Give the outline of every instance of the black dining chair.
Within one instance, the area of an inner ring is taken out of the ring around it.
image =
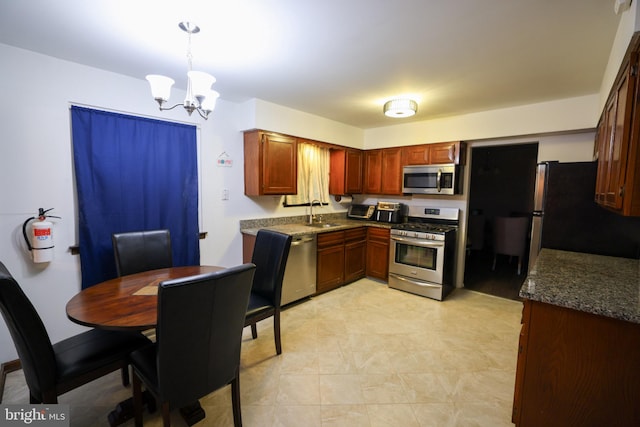
[[[14,342],[29,390],[30,403],[45,403],[56,404],[58,396],[121,368],[123,377],[123,384],[128,385],[129,378],[128,374],[129,354],[133,351],[152,344],[149,340],[140,333],[132,332],[92,329],[53,344],[39,315],[30,301],[6,267],[0,261],[0,310]]]
[[[256,269],[255,265],[248,263],[215,272],[160,282],[158,292],[158,320],[155,345],[132,353],[135,426],[142,426],[142,399],[141,380],[148,390],[157,397],[161,405],[164,426],[170,426],[170,409],[188,407],[199,399],[231,383],[234,426],[242,426],[239,384],[240,356],[244,320],[254,273]]]
[[[160,230],[136,231],[132,232],[118,233],[112,235],[112,241],[117,272],[118,276],[127,275],[156,269],[172,267],[173,265],[170,233],[168,229]]]
[[[292,239],[290,235],[262,229],[258,231],[252,256],[252,263],[256,265],[256,269],[244,326],[251,326],[253,340],[257,338],[257,322],[273,316],[274,336],[277,355],[282,353],[280,325],[281,298],[283,279]]]

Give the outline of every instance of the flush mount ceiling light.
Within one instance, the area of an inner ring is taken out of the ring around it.
[[[417,102],[411,99],[394,99],[387,101],[384,105],[383,110],[385,115],[389,117],[397,118],[401,118],[413,116],[417,111]]]
[[[160,111],[172,110],[181,104],[190,116],[195,109],[203,119],[207,119],[209,114],[214,110],[219,93],[211,89],[212,84],[216,81],[215,77],[205,72],[199,71],[192,71],[191,35],[197,33],[201,30],[198,26],[188,22],[180,22],[179,27],[188,34],[188,42],[187,57],[188,61],[187,84],[187,91],[185,99],[182,104],[179,103],[167,108],[162,106],[170,97],[171,88],[175,81],[168,77],[160,75],[147,75],[146,78],[149,82],[153,98],[158,102]]]

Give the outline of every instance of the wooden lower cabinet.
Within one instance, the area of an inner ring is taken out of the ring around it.
[[[344,283],[344,275],[345,253],[344,241],[345,231],[334,231],[336,232],[320,233],[317,237],[317,270],[316,293],[322,293],[334,289],[340,286]]]
[[[615,319],[525,299],[519,344],[512,421],[519,427],[537,426],[640,426],[640,324]]]
[[[389,229],[374,227],[368,227],[367,232],[366,272],[366,276],[380,279],[380,280],[388,281],[389,259],[389,247],[390,231]]]
[[[345,283],[352,282],[361,278],[365,277],[366,255],[366,227],[361,227],[355,229],[345,230],[345,253],[344,276]]]
[[[365,276],[366,246],[366,230],[364,226],[356,229],[317,234],[317,276],[316,289],[317,293],[322,293],[336,288],[342,285],[359,279]]]
[[[242,233],[243,251],[243,263],[249,263],[252,261],[254,246],[255,246],[256,236],[254,235],[246,234]]]

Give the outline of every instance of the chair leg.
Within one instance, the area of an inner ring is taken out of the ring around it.
[[[252,323],[251,326],[252,338],[255,339],[257,338],[257,328],[256,323]]]
[[[121,377],[123,386],[125,387],[129,386],[130,382],[129,369],[129,365],[125,365],[127,366],[122,367],[121,372]]]
[[[143,425],[142,408],[142,398],[141,381],[137,374],[134,371],[133,376],[133,400],[134,412],[135,426],[140,427]]]
[[[232,402],[233,413],[234,423],[234,427],[242,427],[241,410],[240,394],[240,390],[239,371],[231,382]]]
[[[169,402],[163,402],[161,405],[162,416],[163,420],[163,427],[170,427],[170,407]]]
[[[274,314],[274,334],[275,340],[276,352],[279,356],[282,352],[281,343],[280,322],[280,311],[276,310]]]

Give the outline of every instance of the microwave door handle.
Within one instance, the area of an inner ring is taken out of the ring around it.
[[[441,192],[441,183],[442,169],[438,169],[436,181],[437,189],[438,192]]]

